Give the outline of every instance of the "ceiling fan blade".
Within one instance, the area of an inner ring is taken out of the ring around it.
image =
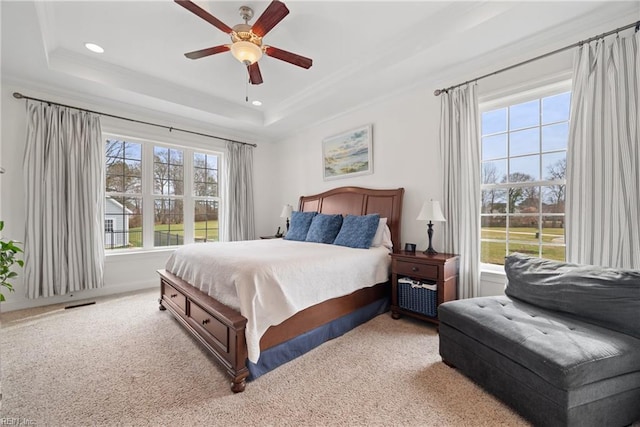
[[[265,51],[266,55],[298,66],[307,69],[312,66],[312,59],[308,58],[286,51],[270,46],[266,46]]]
[[[256,63],[251,64],[247,67],[250,79],[251,84],[256,85],[262,84],[264,82],[263,81],[259,67],[258,62],[254,62]]]
[[[231,28],[197,5],[189,0],[173,0],[177,3],[183,7],[211,24],[222,31],[229,34],[233,31]]]
[[[259,37],[263,37],[289,13],[289,11],[285,4],[277,0],[273,0],[253,25],[251,31]]]
[[[197,59],[208,56],[228,51],[231,49],[228,45],[220,45],[218,46],[212,47],[199,50],[186,53],[185,52],[185,56],[190,59]]]

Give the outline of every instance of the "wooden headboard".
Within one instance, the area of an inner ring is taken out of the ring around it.
[[[394,252],[400,250],[402,205],[404,188],[392,189],[370,189],[350,186],[336,188],[319,194],[300,197],[299,206],[299,211],[310,212],[314,211],[326,214],[361,215],[378,213],[381,218],[387,218],[387,223],[391,231]]]

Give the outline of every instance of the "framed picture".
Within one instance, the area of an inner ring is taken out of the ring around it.
[[[369,174],[373,173],[372,138],[372,127],[371,124],[337,135],[326,138],[322,143],[323,165],[324,180],[328,180],[337,179]]]

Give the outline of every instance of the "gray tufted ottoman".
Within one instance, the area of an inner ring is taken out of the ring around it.
[[[615,289],[624,303],[609,295],[604,299],[619,305],[618,313],[611,305],[601,304],[601,309],[614,311],[594,313],[594,319],[554,309],[544,308],[513,297],[515,293],[524,298],[522,290],[509,292],[511,296],[475,298],[444,303],[438,308],[440,344],[440,353],[444,362],[456,368],[515,409],[528,419],[538,425],[581,426],[624,426],[640,419],[640,338],[624,330],[630,328],[635,328],[640,320],[640,311],[629,311],[628,301],[640,300],[640,272],[632,272],[631,280],[620,284],[620,289]],[[516,258],[506,269],[509,277],[509,269],[516,262],[528,272],[533,272],[537,281],[542,277],[546,286],[558,284],[541,274],[540,265],[522,264],[523,258]],[[567,298],[579,304],[578,312],[591,304],[574,291],[560,297],[552,288],[543,288],[544,293],[555,298]],[[611,316],[628,317],[622,328],[611,327],[602,319]],[[509,286],[516,286],[516,276],[512,274]],[[564,284],[564,292],[572,289]],[[591,287],[588,292],[600,292]],[[537,290],[526,290],[534,295]],[[564,308],[572,304],[562,303]]]

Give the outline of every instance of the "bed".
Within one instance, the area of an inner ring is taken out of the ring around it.
[[[160,277],[160,309],[169,311],[213,356],[223,367],[231,378],[231,391],[244,392],[247,380],[254,379],[323,343],[388,310],[390,293],[388,270],[383,278],[351,292],[319,301],[300,310],[288,308],[272,313],[262,313],[262,317],[270,318],[272,325],[257,333],[254,313],[249,311],[249,319],[241,314],[237,302],[222,295],[215,299],[199,275],[188,274],[190,267],[175,268],[175,262],[167,269],[158,270]],[[404,189],[369,189],[358,187],[341,187],[314,195],[300,197],[298,212],[316,212],[328,215],[361,215],[379,214],[380,218],[386,218],[393,248],[398,248],[400,243],[401,218]],[[279,251],[294,251],[304,243],[274,239],[248,242],[213,243],[218,248],[226,247],[231,254],[257,245],[266,255]],[[318,279],[322,293],[340,280],[334,275],[329,279]],[[268,268],[269,274],[285,275],[294,273],[281,270],[275,258],[271,258],[273,262],[272,268]],[[195,244],[184,250],[180,249],[183,259],[190,257],[189,250],[202,250],[202,244]],[[322,243],[309,243],[308,246],[323,251]],[[252,286],[260,290],[260,272]],[[262,295],[270,295],[280,290],[270,290]],[[219,275],[230,274],[221,269]],[[243,291],[238,291],[242,300]]]

